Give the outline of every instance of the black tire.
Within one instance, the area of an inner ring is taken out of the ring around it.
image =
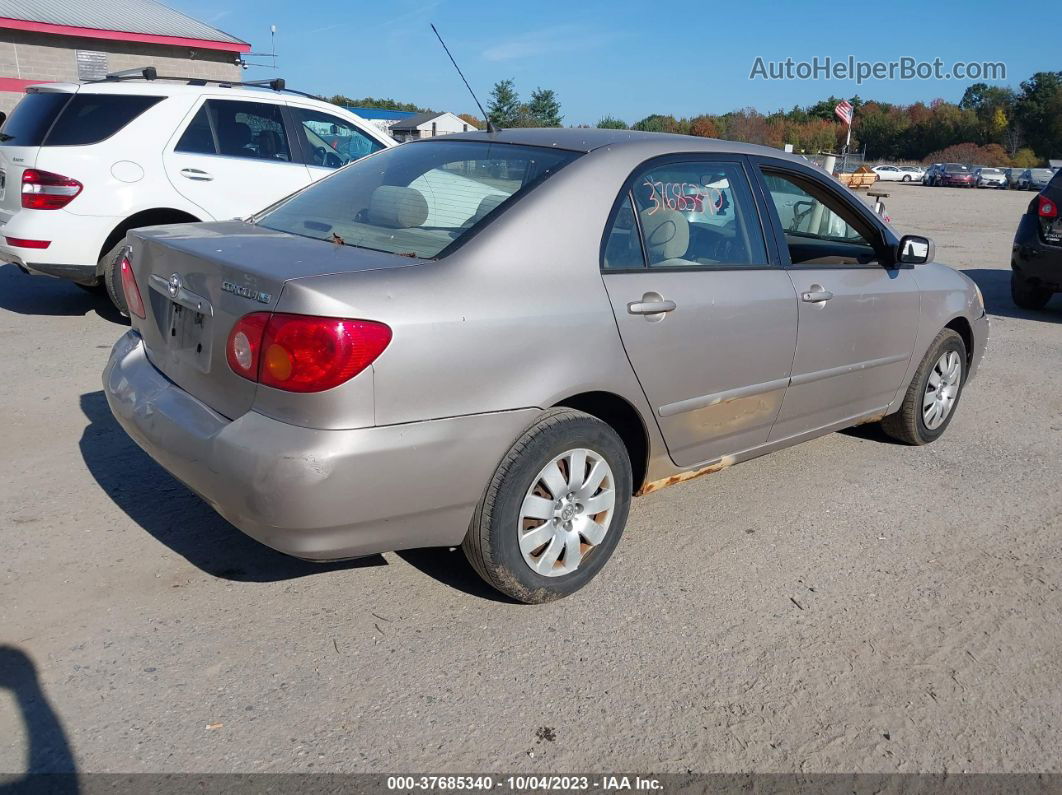
[[[501,461],[476,510],[461,548],[475,570],[491,586],[518,601],[531,604],[547,602],[569,595],[586,585],[605,565],[619,541],[627,520],[632,492],[632,472],[628,453],[621,439],[611,426],[587,414],[566,408],[548,410],[519,437]],[[519,545],[520,513],[527,493],[544,467],[566,452],[578,448],[586,448],[604,459],[612,471],[614,495],[613,513],[604,538],[595,546],[589,546],[576,569],[570,573],[557,576],[546,576],[534,571],[524,558]]]
[[[128,316],[128,309],[121,280],[119,254],[124,244],[120,242],[101,258],[98,267],[102,270],[106,287],[106,292],[111,301],[122,315]]]
[[[953,330],[945,328],[941,331],[930,346],[911,382],[899,410],[883,419],[880,425],[887,435],[898,441],[910,445],[923,445],[934,441],[942,435],[955,415],[961,398],[967,374],[967,351],[961,336]],[[954,402],[949,413],[937,428],[931,429],[926,426],[922,410],[923,398],[926,393],[929,379],[938,360],[950,350],[958,353],[961,370]]]
[[[1042,310],[1047,304],[1053,295],[1053,291],[1032,284],[1017,272],[1012,270],[1011,281],[1011,291],[1012,299],[1018,307],[1030,310]]]

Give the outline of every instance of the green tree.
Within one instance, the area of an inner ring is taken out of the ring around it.
[[[505,79],[497,82],[492,89],[487,110],[488,119],[496,126],[502,128],[515,126],[518,119],[521,114],[521,106],[513,79]]]
[[[1015,116],[1023,131],[1027,143],[1041,159],[1053,158],[1062,156],[1062,71],[1057,72],[1040,72],[1035,74],[1028,80],[1021,83],[1021,93],[1015,102]]]
[[[340,93],[327,99],[328,102],[341,106],[363,107],[413,112],[426,112],[430,110],[411,103],[400,102],[389,98],[385,99],[381,98],[366,97],[358,99],[348,97]]]
[[[609,115],[607,115],[598,120],[595,126],[598,128],[607,129],[628,129],[628,125],[624,121]]]
[[[561,107],[553,90],[549,89],[536,88],[532,93],[527,108],[528,114],[538,122],[537,126],[546,127],[560,127],[562,118],[560,113]]]

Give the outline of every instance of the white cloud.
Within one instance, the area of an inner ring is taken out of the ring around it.
[[[592,31],[576,26],[566,25],[531,31],[492,45],[482,52],[482,57],[489,61],[502,61],[541,56],[552,53],[581,51],[599,47],[617,38],[615,33]]]

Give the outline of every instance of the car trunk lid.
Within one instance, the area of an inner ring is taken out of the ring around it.
[[[259,385],[234,373],[227,363],[226,348],[229,333],[238,319],[250,313],[274,310],[287,280],[340,272],[354,272],[416,265],[418,261],[395,255],[304,238],[238,221],[206,224],[175,225],[134,230],[128,234],[132,250],[130,259],[145,306],[147,319],[133,319],[144,340],[149,361],[172,381],[225,417],[236,418],[250,409]]]

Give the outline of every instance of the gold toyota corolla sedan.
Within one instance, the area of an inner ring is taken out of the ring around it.
[[[134,441],[234,525],[269,546],[304,559],[329,560],[413,547],[462,545],[473,566],[490,584],[517,600],[539,602],[571,594],[599,573],[620,542],[632,497],[848,426],[875,420],[902,443],[926,444],[944,433],[985,350],[989,327],[978,288],[960,273],[934,261],[931,240],[896,233],[847,189],[807,162],[768,148],[699,138],[625,131],[542,129],[452,135],[391,148],[364,158],[247,220],[139,229],[130,233],[120,270],[133,326],[115,345],[103,377],[110,408]]]

